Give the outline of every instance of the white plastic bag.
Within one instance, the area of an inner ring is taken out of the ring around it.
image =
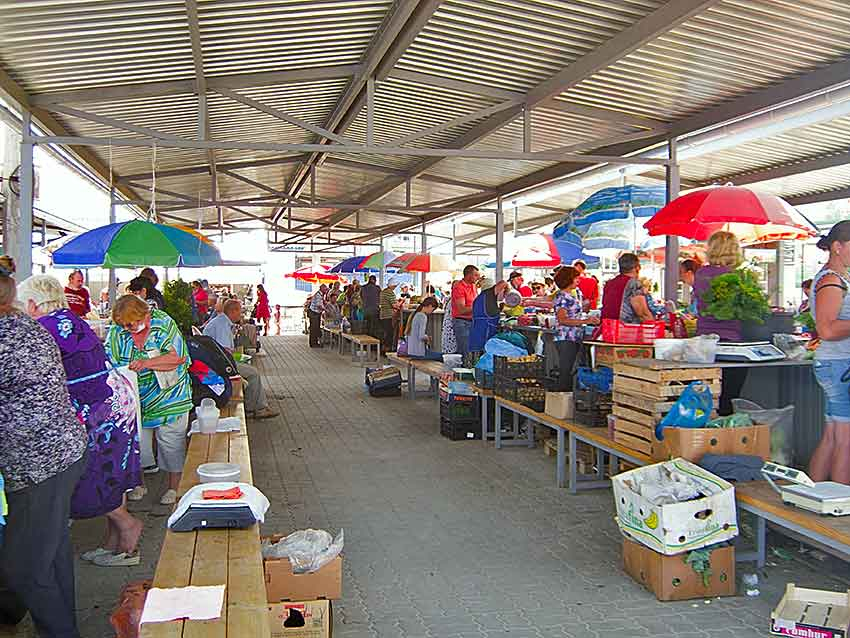
[[[683,361],[684,357],[685,339],[667,338],[658,338],[654,340],[655,358],[660,360],[673,361]]]
[[[710,334],[712,335],[703,335],[683,340],[684,344],[683,356],[685,361],[689,363],[714,363],[716,358],[717,348],[720,339],[718,335]]]
[[[308,529],[294,532],[275,544],[267,540],[262,542],[262,554],[264,558],[289,558],[293,573],[311,573],[317,571],[334,559],[341,553],[344,543],[344,533],[341,528],[335,539],[328,532],[321,530]]]

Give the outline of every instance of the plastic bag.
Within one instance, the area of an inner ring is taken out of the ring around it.
[[[486,342],[484,347],[485,351],[474,367],[483,371],[492,374],[494,369],[494,355],[512,357],[524,356],[528,354],[526,350],[515,345],[501,338],[493,337]]]
[[[116,638],[138,638],[141,616],[148,590],[153,586],[150,580],[128,583],[122,590],[118,606],[109,619],[112,626],[116,633]]]
[[[807,352],[805,345],[792,334],[775,334],[773,337],[773,344],[785,354],[789,360],[801,360],[806,358]]]
[[[396,350],[396,356],[408,356],[408,344],[406,338],[400,338]]]
[[[691,363],[714,363],[720,336],[712,334],[709,335],[702,335],[684,340],[684,348],[683,353],[684,361]]]
[[[335,539],[325,530],[308,529],[296,531],[275,544],[267,540],[262,542],[262,554],[264,558],[289,558],[293,573],[311,573],[317,571],[334,559],[341,553],[344,543],[344,532],[341,528]]]
[[[771,439],[771,460],[783,465],[789,465],[793,460],[794,405],[789,405],[782,408],[766,409],[751,401],[744,399],[737,398],[732,400],[733,412],[748,414],[754,423],[759,424],[770,425]]]
[[[711,390],[704,382],[695,381],[688,386],[662,421],[656,426],[655,435],[658,440],[663,440],[663,427],[704,428],[708,422],[713,406]]]

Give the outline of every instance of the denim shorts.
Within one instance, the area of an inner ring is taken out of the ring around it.
[[[815,378],[823,390],[826,400],[826,417],[836,421],[850,422],[850,374],[845,375],[850,367],[850,359],[827,359],[825,360],[814,360],[813,367]]]

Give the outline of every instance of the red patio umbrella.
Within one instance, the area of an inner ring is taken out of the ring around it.
[[[432,255],[428,253],[404,253],[391,261],[385,266],[390,269],[394,268],[401,272],[446,272],[454,270],[455,266],[454,262],[448,257],[440,255]]]
[[[734,233],[742,244],[752,244],[770,241],[803,239],[816,236],[816,228],[800,213],[784,200],[774,195],[754,191],[748,188],[726,185],[697,189],[679,197],[669,203],[644,224],[650,235],[672,235],[699,240],[707,240],[715,231],[724,230]]]
[[[287,273],[284,277],[297,279],[311,283],[325,283],[341,281],[341,277],[337,274],[328,272],[329,266],[320,265],[319,270],[314,271],[311,266],[304,266],[291,273]]]

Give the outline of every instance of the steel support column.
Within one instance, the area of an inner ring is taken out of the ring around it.
[[[34,176],[33,156],[34,146],[31,140],[31,114],[25,109],[22,114],[22,137],[20,145],[20,161],[19,178],[20,196],[15,207],[15,201],[10,201],[6,215],[6,225],[3,230],[4,236],[5,252],[14,258],[16,265],[16,278],[20,281],[32,275],[32,240],[33,218]]]
[[[423,221],[422,226],[421,237],[422,253],[425,254],[428,250],[428,246],[426,230],[426,223]],[[425,282],[427,278],[427,273],[423,271],[420,278],[420,289],[422,298],[426,297],[425,290]]]
[[[452,219],[452,236],[451,240],[452,244],[452,260],[456,262],[457,256],[457,221]]]
[[[117,298],[117,279],[114,267],[109,269],[108,291],[110,303],[110,307],[114,304]],[[116,222],[115,186],[110,187],[110,199],[109,222],[111,224],[117,223]]]
[[[678,236],[666,236],[664,287],[664,299],[675,301],[677,299],[679,272],[678,266],[679,250]],[[680,188],[680,178],[677,154],[677,139],[674,137],[668,140],[668,156],[670,161],[666,169],[666,198],[668,203],[678,196]]]
[[[496,255],[495,280],[500,282],[504,277],[504,220],[503,201],[500,195],[497,199],[496,230],[495,247]]]

